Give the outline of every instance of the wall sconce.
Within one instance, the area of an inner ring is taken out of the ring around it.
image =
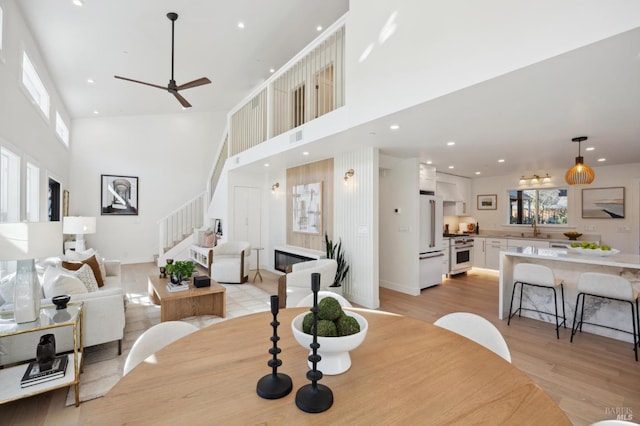
[[[542,183],[550,183],[551,181],[551,175],[550,177],[548,173],[543,177],[540,176],[536,174],[532,175],[534,176],[528,177],[522,176],[519,181],[519,185],[524,185],[528,183],[534,185]]]
[[[354,173],[354,171],[353,169],[349,169],[349,170],[345,172],[344,178],[345,184],[346,184],[349,178],[353,177]]]
[[[275,193],[277,189],[278,191],[280,184],[279,186],[279,182],[276,182],[276,183],[272,185],[271,189],[272,193]]]

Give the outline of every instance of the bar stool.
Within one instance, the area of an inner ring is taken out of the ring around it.
[[[596,324],[583,321],[584,307],[585,299],[586,295],[598,298],[614,300],[629,303],[631,307],[633,331],[635,360],[638,361],[638,347],[640,344],[640,314],[638,311],[638,301],[639,293],[633,287],[630,281],[620,276],[609,274],[589,272],[585,272],[580,275],[577,286],[578,292],[570,342],[579,328],[582,333],[582,325],[587,324],[615,330],[631,334],[631,332],[600,324]],[[579,305],[580,305],[580,320],[576,323]],[[582,295],[582,303],[580,304],[580,299]]]
[[[548,267],[542,265],[523,263],[515,265],[514,272],[514,283],[509,311],[508,326],[511,319],[517,312],[519,317],[521,316],[521,311],[525,310],[542,313],[555,316],[557,340],[559,337],[559,328],[561,324],[566,329],[566,321],[564,301],[564,292],[562,280],[556,280],[552,270]],[[547,312],[529,308],[522,308],[523,290],[524,286],[530,286],[543,288],[547,288],[553,291],[555,313]],[[514,295],[516,290],[517,284],[520,284],[520,299],[519,306],[513,313],[512,310]],[[562,314],[562,321],[559,323],[557,296],[557,288],[560,287],[561,292]]]

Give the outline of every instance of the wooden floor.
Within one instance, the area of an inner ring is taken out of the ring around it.
[[[553,325],[533,320],[515,317],[508,328],[506,321],[497,320],[498,302],[498,278],[495,274],[470,270],[469,274],[447,279],[441,285],[423,290],[420,296],[411,296],[380,288],[380,309],[432,322],[444,314],[459,311],[473,312],[491,320],[503,334],[511,352],[513,364],[527,374],[555,400],[575,425],[587,425],[598,420],[615,418],[617,414],[631,415],[637,423],[640,419],[640,363],[635,362],[631,344],[584,333],[575,337],[573,343],[569,343],[570,329],[561,329],[560,340],[556,339]],[[92,401],[82,403],[80,407],[63,407],[67,390],[60,390],[0,406],[0,425],[77,425],[81,410],[89,408]],[[153,264],[123,265],[123,281],[144,288],[148,274],[157,272]],[[275,291],[277,276],[267,271],[261,271],[265,281],[259,286],[268,291]],[[250,276],[250,283],[253,278],[253,271]]]

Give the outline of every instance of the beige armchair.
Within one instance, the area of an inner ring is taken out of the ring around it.
[[[217,282],[222,283],[244,283],[248,281],[248,276],[250,268],[250,261],[251,247],[249,242],[243,241],[230,241],[219,243],[213,250],[213,256],[211,264],[211,278]]]
[[[294,307],[306,296],[311,293],[311,274],[315,272],[321,273],[320,290],[326,290],[333,283],[337,269],[337,262],[333,259],[321,259],[311,261],[296,263],[291,266],[291,271],[285,275],[280,277],[278,284],[279,308]]]

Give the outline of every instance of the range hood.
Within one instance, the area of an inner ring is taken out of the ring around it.
[[[444,202],[455,202],[462,201],[462,197],[459,192],[456,184],[450,182],[436,181],[436,195],[441,196]]]

